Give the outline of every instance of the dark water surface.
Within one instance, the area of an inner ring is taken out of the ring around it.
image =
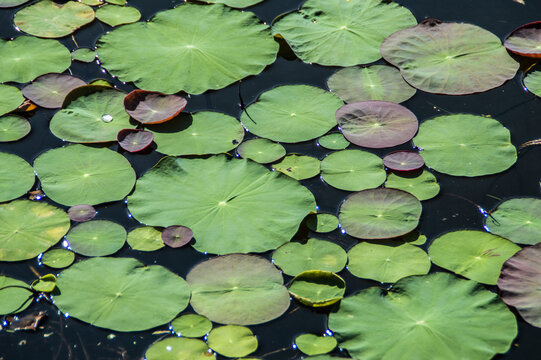
[[[57,313],[56,308],[45,301],[30,306],[26,313],[47,309],[48,319],[37,333],[0,331],[0,360],[25,359],[141,359],[149,345],[164,335],[152,335],[153,331],[167,330],[167,325],[147,332],[119,333],[90,326],[72,318],[65,318]],[[438,235],[444,232],[462,229],[482,229],[483,218],[477,207],[459,197],[464,197],[488,210],[492,209],[501,199],[517,196],[540,197],[541,147],[537,146],[522,151],[516,164],[504,173],[476,178],[464,178],[435,173],[441,186],[441,193],[436,198],[423,202],[423,212],[420,229],[429,239],[425,247]],[[498,120],[511,131],[513,143],[517,146],[526,141],[541,138],[541,100],[523,89],[520,71],[515,78],[499,88],[480,94],[463,96],[449,96],[428,94],[420,92],[403,104],[415,113],[420,121],[437,115],[462,112],[490,115]],[[400,3],[410,9],[420,22],[426,18],[473,23],[493,32],[502,39],[515,28],[525,23],[538,20],[541,13],[541,0],[526,0],[526,6],[507,0],[461,0],[445,1],[423,0],[401,0]],[[294,359],[300,358],[301,353],[292,348],[294,338],[301,333],[323,334],[326,329],[326,314],[313,311],[293,301],[285,316],[265,324],[250,327],[259,339],[259,348],[252,356],[271,360]],[[308,84],[326,88],[325,81],[337,68],[305,64],[298,60],[288,60],[280,57],[260,75],[243,80],[242,93],[245,103],[252,103],[261,92],[281,84]],[[40,152],[65,144],[50,133],[48,123],[55,111],[39,109],[30,120],[32,127],[30,135],[18,142],[0,144],[0,150],[18,154],[31,163]],[[208,257],[190,248],[166,249],[148,253],[133,251],[126,245],[116,256],[129,256],[137,258],[147,264],[161,264],[184,278],[192,266]],[[187,111],[212,110],[226,113],[238,118],[240,114],[238,85],[234,84],[224,89],[190,97]],[[541,336],[541,329],[535,328],[519,320],[519,334],[508,354],[497,356],[497,359],[520,360],[541,358],[536,347]],[[339,204],[348,193],[325,185],[318,177],[301,182],[314,193],[321,211],[337,213]],[[267,0],[249,9],[267,23],[280,14],[298,7],[300,0]],[[23,262],[0,264],[0,273],[29,282],[35,278],[30,265],[43,275],[51,270],[38,265],[36,259]],[[129,231],[139,224],[129,217],[125,204],[120,202],[98,206],[98,219],[108,219],[121,223]],[[123,90],[130,91],[134,86],[123,84],[101,71],[99,65],[74,62],[70,69],[73,74],[87,81],[100,77],[106,78]],[[75,39],[80,47],[93,47],[98,37],[112,28],[97,21],[75,33]],[[171,8],[183,1],[151,0],[130,0],[128,4],[140,8],[144,19],[148,19],[158,11]],[[123,154],[129,159],[139,176],[156,163],[162,155],[154,151],[149,154]],[[16,9],[0,9],[0,36],[5,39],[21,35],[12,26],[12,17]],[[329,151],[317,146],[315,141],[286,145],[288,152],[297,152],[323,158]],[[353,277],[346,269],[339,274],[347,281],[347,295],[379,283]],[[329,234],[315,236],[336,242],[347,250],[358,242],[336,230]],[[413,146],[409,143],[396,148],[373,151],[381,156],[395,149],[407,149]],[[76,47],[72,39],[68,37],[60,40],[71,50]],[[271,253],[264,254],[270,259]]]

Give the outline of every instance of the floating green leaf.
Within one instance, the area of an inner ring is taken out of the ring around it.
[[[439,193],[440,187],[435,176],[428,171],[423,170],[422,172],[413,174],[405,173],[391,173],[389,174],[385,183],[385,187],[398,189],[406,191],[417,197],[420,200],[427,200],[433,198]]]
[[[295,343],[298,349],[304,353],[308,355],[314,355],[325,354],[331,351],[336,347],[337,343],[336,338],[329,336],[319,336],[312,334],[302,334],[295,339]]]
[[[50,73],[41,76],[33,80],[30,84],[25,86],[22,90],[23,95],[37,105],[46,108],[61,108],[65,98],[74,88],[86,85],[84,81],[76,77],[66,74]]]
[[[0,173],[0,202],[3,202],[15,199],[27,193],[35,183],[35,176],[32,167],[23,159],[16,155],[8,153],[0,152]]]
[[[0,115],[3,115],[12,111],[13,110],[17,109],[17,107],[23,103],[24,99],[20,91],[17,87],[3,84],[0,84]]]
[[[331,272],[319,270],[307,270],[295,276],[289,286],[289,291],[300,303],[313,307],[323,307],[331,305],[339,301],[344,296],[346,284],[344,280],[339,276]]]
[[[8,142],[20,140],[24,137],[30,132],[31,128],[29,121],[22,117],[17,115],[6,115],[4,116],[0,116],[0,142]]]
[[[513,31],[504,41],[504,46],[510,51],[516,54],[532,58],[541,58],[541,28],[540,26],[541,22],[535,21],[521,26]]]
[[[115,27],[124,24],[128,24],[136,22],[141,18],[141,14],[137,8],[128,6],[106,5],[101,7],[96,10],[96,18],[102,22],[113,27]]]
[[[27,308],[31,304],[34,297],[31,288],[24,282],[6,276],[0,275],[0,315],[3,315],[21,312]]]
[[[255,161],[255,162],[264,164],[273,162],[285,156],[286,152],[285,148],[281,145],[273,142],[269,140],[261,138],[256,138],[245,141],[240,144],[237,149],[237,153],[243,158],[249,159]]]
[[[55,289],[56,285],[56,277],[52,274],[47,274],[43,276],[42,276],[31,284],[32,289],[39,292],[44,292],[49,293],[53,291]]]
[[[533,198],[516,198],[503,201],[498,207],[490,212],[490,217],[485,218],[485,225],[491,233],[501,236],[516,243],[532,245],[541,242],[541,199]]]
[[[95,50],[87,48],[79,48],[72,51],[71,56],[72,60],[86,63],[90,63],[94,61],[95,60],[97,55],[96,54]]]
[[[323,136],[318,139],[318,144],[323,147],[327,149],[336,150],[342,150],[347,148],[351,143],[346,139],[344,137],[341,133],[332,133],[327,135]]]
[[[436,117],[421,123],[418,134],[413,140],[416,146],[422,149],[420,153],[428,166],[437,171],[451,175],[472,177],[493,174],[504,171],[514,164],[517,159],[517,152],[510,140],[510,133],[501,123],[494,119],[470,114],[457,114]]]
[[[134,229],[128,233],[127,237],[127,241],[130,246],[133,250],[144,251],[154,251],[159,249],[165,246],[161,237],[161,231],[160,231],[153,227],[147,226],[142,226]]]
[[[161,266],[157,265],[146,266],[137,260],[130,258],[106,258],[98,257],[76,263],[61,273],[57,280],[58,294],[54,296],[54,304],[63,312],[73,317],[96,326],[118,331],[140,331],[149,329],[169,322],[180,312],[187,307],[190,296],[190,289],[186,282],[180,277]]]
[[[293,178],[297,180],[301,180],[310,178],[315,176],[320,173],[320,162],[316,157],[292,154],[286,156],[283,160],[277,163],[272,166],[273,169]]]
[[[329,232],[334,230],[338,227],[339,221],[338,223],[338,218],[334,215],[326,213],[318,213],[316,214],[311,214],[307,217],[306,224],[309,229],[316,232],[323,233]]]
[[[147,360],[214,360],[216,357],[210,350],[204,341],[196,339],[172,337],[168,337],[168,338],[158,341],[151,345],[144,355]]]
[[[525,76],[524,80],[524,84],[530,92],[534,94],[539,97],[541,97],[541,71],[532,71],[534,72],[530,72]]]
[[[187,276],[187,280],[192,290],[192,297],[190,303],[196,312],[207,317],[212,321],[226,324],[249,325],[263,323],[279,317],[286,311],[290,303],[288,291],[283,285],[283,279],[281,273],[267,260],[258,256],[237,254],[221,256],[204,261],[191,269]]]
[[[181,316],[177,318],[171,322],[171,326],[174,332],[183,337],[191,337],[195,338],[204,336],[210,332],[212,328],[212,324],[210,320],[203,316],[195,314],[187,314]]]
[[[228,357],[242,357],[252,353],[258,348],[258,341],[256,337],[249,328],[243,326],[233,325],[228,325],[215,328],[209,333],[207,341],[210,348],[222,355]]]
[[[0,8],[6,8],[15,7],[25,3],[29,1],[30,0],[0,0]]]
[[[245,8],[259,3],[265,0],[205,0],[206,2],[213,3],[220,3],[235,8]]]
[[[75,258],[75,254],[71,251],[63,249],[51,249],[44,253],[41,259],[42,263],[47,266],[56,269],[65,268],[69,266],[74,262]]]
[[[86,256],[103,256],[110,255],[118,251],[124,244],[127,234],[125,229],[120,225],[111,221],[105,220],[94,220],[82,223],[75,226],[67,233],[65,237],[69,244],[69,247],[76,253]]]

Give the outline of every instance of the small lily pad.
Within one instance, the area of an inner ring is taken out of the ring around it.
[[[537,70],[537,71],[528,72],[524,79],[524,84],[530,92],[539,97],[541,97],[541,71]]]
[[[30,287],[24,282],[6,276],[0,275],[0,315],[6,315],[20,312],[26,309],[32,302],[34,295]]]
[[[307,227],[311,230],[320,233],[324,233],[332,231],[337,228],[339,223],[338,219],[335,215],[327,213],[319,213],[313,214],[308,215],[306,222]]]
[[[67,213],[71,220],[78,222],[84,222],[92,220],[96,216],[97,212],[93,206],[84,204],[79,204],[81,205],[76,205],[69,208]]]
[[[30,122],[23,117],[16,115],[6,115],[4,116],[0,116],[0,142],[10,142],[19,140],[26,136],[30,132],[31,128]]]
[[[318,144],[323,147],[327,149],[334,150],[342,150],[347,148],[351,143],[340,133],[332,133],[327,135],[323,136],[318,139]]]
[[[319,336],[312,334],[303,334],[296,337],[295,342],[296,345],[299,350],[308,355],[317,355],[329,353],[331,351],[337,346],[337,341],[334,337],[328,336]]]
[[[32,187],[35,181],[35,176],[32,167],[23,159],[16,155],[8,153],[0,152],[0,173],[0,202],[3,202],[15,199],[27,193]]]
[[[183,246],[189,243],[193,239],[193,234],[192,230],[187,227],[183,226],[168,226],[161,232],[161,237],[165,245],[174,248],[178,248]]]
[[[120,225],[111,221],[105,220],[94,220],[82,223],[75,226],[67,233],[65,237],[69,244],[70,249],[79,254],[86,256],[103,256],[110,255],[118,251],[124,244],[127,234],[125,229]]]
[[[141,14],[137,8],[128,6],[106,5],[102,6],[96,10],[96,18],[102,22],[113,27],[115,27],[124,24],[128,24],[136,22],[141,19]]]
[[[77,61],[86,63],[90,63],[94,61],[96,59],[97,55],[95,50],[94,49],[86,48],[78,48],[71,52],[71,57],[73,61]]]
[[[56,285],[56,277],[52,274],[47,274],[43,276],[42,276],[31,284],[32,289],[36,290],[34,291],[49,293],[53,291],[55,289]]]
[[[424,166],[424,160],[418,153],[410,151],[395,151],[383,157],[383,162],[386,167],[392,170],[397,171],[410,171],[418,169]]]
[[[86,85],[84,81],[76,77],[66,74],[50,73],[41,76],[35,79],[29,84],[22,89],[22,94],[27,98],[37,105],[46,108],[61,108],[67,94],[71,92],[75,88]]]
[[[536,21],[521,26],[513,31],[504,41],[504,46],[510,51],[516,54],[532,58],[541,58],[541,21]]]
[[[252,353],[258,348],[258,341],[256,337],[249,328],[243,326],[233,325],[228,325],[215,328],[209,333],[207,341],[210,348],[222,355],[228,357],[242,357]]]
[[[278,160],[286,155],[286,151],[284,147],[280,144],[271,141],[267,139],[259,138],[255,139],[252,139],[242,142],[238,147],[236,151],[243,158],[249,159],[262,164],[270,163]]]
[[[147,360],[212,360],[216,359],[215,355],[209,348],[205,342],[201,340],[186,338],[170,337],[156,342],[149,347],[144,355]]]
[[[165,245],[163,242],[160,231],[153,227],[147,226],[143,226],[134,229],[128,233],[127,237],[127,241],[130,246],[133,250],[144,251],[154,251],[164,247]]]
[[[21,92],[17,87],[9,85],[4,84],[0,84],[0,115],[3,115],[17,109],[17,107],[23,103],[24,98]]]
[[[25,3],[29,1],[30,0],[0,0],[0,8],[9,8],[18,6]]]
[[[501,236],[518,244],[525,244],[532,245],[541,242],[541,199],[535,198],[516,198],[507,200],[498,205],[496,209],[491,211],[489,217],[485,218],[485,227],[492,233]]]
[[[286,156],[281,162],[277,163],[272,166],[273,169],[278,171],[297,180],[301,180],[310,178],[315,176],[320,173],[320,162],[316,157],[292,154]]]
[[[346,283],[341,277],[331,272],[319,270],[307,270],[295,276],[289,287],[289,291],[293,297],[303,304],[313,307],[323,307],[331,305],[339,301],[345,294]]]
[[[212,328],[212,323],[210,320],[203,316],[195,314],[185,314],[175,319],[171,322],[171,326],[174,332],[178,335],[185,337],[193,338],[202,337],[209,333]]]
[[[43,264],[49,267],[57,269],[65,268],[69,266],[74,262],[75,258],[75,254],[71,251],[63,249],[51,249],[44,253],[41,260]]]
[[[124,106],[127,113],[134,119],[143,124],[158,124],[172,119],[179,114],[186,107],[187,103],[186,99],[180,96],[163,94],[158,92],[142,90],[134,90],[124,97]]]
[[[245,8],[259,3],[263,1],[264,0],[206,0],[206,2],[213,3],[221,3],[234,8]]]
[[[409,192],[415,196],[421,201],[430,199],[436,196],[440,192],[440,187],[435,176],[428,171],[423,170],[421,173],[414,174],[396,173],[390,173],[384,185],[387,188],[394,188]]]
[[[117,140],[120,146],[125,150],[129,152],[138,152],[143,150],[150,146],[154,139],[154,135],[152,132],[138,129],[123,129],[118,132],[117,136]]]

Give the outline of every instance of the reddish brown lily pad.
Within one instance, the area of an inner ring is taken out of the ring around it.
[[[39,106],[46,108],[60,108],[67,94],[71,92],[74,89],[86,85],[84,81],[76,77],[66,74],[51,73],[40,76],[27,85],[22,90],[22,94],[27,98]]]
[[[411,140],[417,131],[418,127],[418,121],[415,115],[406,108],[395,103],[383,101],[363,101],[348,104],[341,107],[335,114],[338,124],[342,132],[346,139],[356,145],[371,148],[382,148],[395,146]]]
[[[533,58],[541,58],[541,21],[536,21],[521,26],[516,29],[508,36],[504,42],[504,46],[511,52],[523,56]]]
[[[162,232],[161,236],[164,243],[168,246],[174,248],[178,248],[183,246],[189,243],[193,237],[193,233],[191,229],[187,227],[183,226],[170,226],[165,228]]]
[[[383,162],[386,167],[392,170],[397,171],[410,171],[415,170],[421,168],[424,164],[424,160],[418,153],[410,151],[396,151],[388,154],[383,158]]]
[[[136,152],[141,151],[148,147],[153,141],[154,137],[153,133],[148,131],[136,129],[124,129],[118,132],[117,138],[119,145],[125,150],[129,152]]]
[[[134,90],[127,95],[124,100],[124,105],[127,113],[133,118],[139,122],[145,124],[158,124],[170,120],[176,116],[186,107],[187,103],[185,98],[174,95],[168,95],[153,91],[141,90]]]
[[[93,206],[85,204],[79,204],[81,205],[76,205],[69,208],[67,213],[70,219],[77,222],[84,222],[92,220],[96,216],[97,212]]]

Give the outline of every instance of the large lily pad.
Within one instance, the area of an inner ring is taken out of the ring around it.
[[[76,77],[67,74],[49,73],[41,76],[35,79],[29,84],[22,89],[22,94],[27,98],[37,105],[46,108],[61,108],[67,94],[77,87],[87,85],[84,81]]]
[[[57,280],[59,294],[54,296],[54,304],[63,312],[73,317],[96,326],[118,331],[139,331],[149,329],[169,322],[180,312],[187,307],[190,296],[190,290],[185,280],[159,265],[146,266],[134,258],[104,258],[98,257],[76,263],[61,273]]]
[[[315,202],[312,194],[296,181],[268,170],[263,166],[246,160],[228,159],[224,155],[201,159],[186,159],[166,157],[137,181],[136,191],[128,198],[128,207],[134,217],[147,225],[158,226],[183,225],[193,230],[195,241],[194,248],[199,251],[217,254],[259,252],[277,248],[292,238],[304,217],[310,212],[315,210]]]
[[[262,93],[257,101],[246,108],[241,117],[241,121],[248,130],[256,135],[276,141],[291,143],[304,141],[313,139],[324,134],[337,124],[333,115],[339,107],[343,105],[342,101],[330,92],[316,87],[305,85],[283,85]]]
[[[286,150],[281,144],[275,143],[267,139],[259,138],[243,141],[236,150],[238,154],[243,158],[249,159],[262,164],[270,163],[278,160],[286,155]]]
[[[105,148],[95,148],[77,144],[45,151],[34,162],[34,168],[41,182],[42,188],[46,195],[56,202],[65,205],[88,204],[92,205],[123,199],[131,190],[135,181],[135,172],[128,161],[122,155]]]
[[[399,280],[390,291],[375,287],[369,288],[342,300],[339,310],[329,315],[329,327],[338,339],[340,347],[345,348],[354,358],[366,360],[401,359],[432,360],[436,354],[439,359],[460,359],[479,360],[490,359],[494,354],[506,352],[517,334],[517,326],[515,317],[495,293],[488,291],[474,281],[459,279],[448,273],[436,273],[425,276],[412,276]]]
[[[33,202],[28,200],[20,200],[0,205],[0,221],[3,225],[0,228],[0,261],[18,261],[32,258],[45,251],[58,242],[69,229],[70,223],[68,216],[64,211],[46,203]]]
[[[15,199],[23,195],[29,191],[34,184],[35,180],[34,172],[31,166],[23,159],[16,155],[8,153],[0,152],[0,179],[0,202],[3,202]]]
[[[71,1],[61,4],[48,0],[41,0],[18,11],[15,15],[13,20],[15,25],[24,32],[38,37],[47,38],[58,38],[66,36],[72,33],[81,27],[93,21],[95,17],[94,10],[89,6],[76,1]]]
[[[393,2],[384,2],[377,0],[307,0],[298,11],[282,17],[273,24],[273,32],[284,37],[291,48],[302,61],[324,65],[343,66],[371,63],[380,58],[379,48],[382,41],[388,36],[398,30],[412,26],[417,23],[412,13],[407,9]]]
[[[17,87],[3,84],[0,84],[0,115],[3,115],[14,110],[23,103],[24,99],[20,91]]]
[[[283,286],[283,279],[281,273],[267,260],[258,256],[237,254],[217,257],[203,262],[191,269],[187,276],[187,280],[192,290],[192,297],[190,303],[196,312],[207,317],[212,321],[225,324],[252,325],[267,322],[280,316],[286,311],[290,303],[288,290]]]
[[[440,192],[440,187],[435,176],[428,171],[423,170],[422,172],[414,174],[409,174],[391,173],[389,174],[385,183],[385,187],[398,189],[406,191],[417,197],[420,201],[430,199],[436,196]]]
[[[519,67],[518,63],[510,57],[499,38],[490,32],[472,24],[460,23],[442,23],[432,20],[427,20],[419,25],[396,32],[387,38],[381,46],[381,53],[384,59],[399,68],[405,80],[411,85],[426,92],[458,95],[482,92],[499,86],[514,76]]]
[[[0,315],[16,313],[23,311],[31,304],[34,297],[33,292],[27,284],[19,280],[6,276],[0,275]]]
[[[535,198],[516,198],[507,200],[498,205],[496,209],[490,212],[491,216],[485,219],[485,227],[492,233],[503,237],[519,244],[527,244],[532,245],[541,242],[541,199]]]
[[[67,240],[72,251],[85,256],[101,256],[110,255],[118,251],[124,245],[127,235],[125,229],[120,225],[108,220],[93,220],[76,225],[66,234],[65,239]]]
[[[0,67],[2,71],[0,74],[0,82],[8,82],[12,81],[16,82],[25,83],[30,81],[41,75],[52,72],[62,72],[70,66],[71,62],[71,56],[69,50],[59,42],[57,40],[41,39],[29,36],[19,36],[13,40],[5,41],[0,38]]]
[[[378,188],[361,191],[348,196],[342,204],[340,208],[339,220],[344,231],[352,236],[365,239],[382,239],[395,237],[403,235],[413,230],[418,224],[422,208],[420,201],[414,196],[406,192],[400,190],[387,188]]]
[[[237,325],[228,325],[215,328],[209,333],[207,341],[208,345],[215,351],[220,354],[227,357],[242,357],[252,353],[258,348],[258,342],[257,338],[249,328]]]
[[[418,134],[413,140],[416,146],[420,148],[420,153],[425,161],[426,165],[437,171],[451,175],[472,177],[493,174],[504,171],[514,164],[517,158],[517,152],[510,140],[510,132],[501,123],[494,119],[470,114],[456,114],[452,115],[439,116],[421,123]]]
[[[269,64],[274,62],[278,48],[271,35],[269,28],[250,12],[242,12],[219,4],[209,5],[186,3],[175,8],[158,13],[150,22],[140,22],[120,27],[101,37],[98,42],[98,55],[103,66],[122,81],[132,81],[141,89],[158,91],[170,94],[183,90],[188,93],[199,94],[209,89],[219,89],[247,76],[258,74]]]
[[[541,58],[541,22],[539,21],[534,22],[523,25],[513,31],[504,41],[504,46],[510,51],[518,55],[534,58]]]
[[[168,338],[158,341],[151,345],[144,355],[147,360],[213,360],[217,357],[210,350],[204,341],[196,339],[172,337],[168,337]]]

